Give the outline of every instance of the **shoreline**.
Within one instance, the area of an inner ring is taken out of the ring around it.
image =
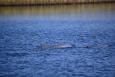
[[[115,1],[98,1],[100,2],[96,1],[98,2],[78,2],[72,3],[74,2],[64,3],[41,3],[31,4],[33,3],[27,4],[0,4],[0,7],[15,6],[44,6],[57,5],[74,5],[87,4],[97,4],[110,3],[115,3]]]

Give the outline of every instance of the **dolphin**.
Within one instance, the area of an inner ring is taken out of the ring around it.
[[[53,45],[43,44],[39,46],[37,46],[41,49],[45,49],[54,48],[61,49],[68,48],[72,48],[76,46],[72,44],[59,44]]]
[[[69,44],[61,44],[57,45],[53,45],[52,48],[71,48],[75,45]]]

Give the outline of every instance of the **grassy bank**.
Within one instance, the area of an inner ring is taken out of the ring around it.
[[[47,5],[52,4],[70,4],[83,3],[95,3],[108,2],[115,2],[114,0],[0,0],[0,5],[45,5],[49,4]]]

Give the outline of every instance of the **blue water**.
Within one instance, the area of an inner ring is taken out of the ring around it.
[[[23,10],[19,10],[16,13],[11,10],[12,15],[8,13],[4,14],[0,13],[0,77],[115,77],[115,10],[113,9],[107,9],[107,6],[103,6],[106,8],[99,8],[98,5],[96,7],[92,7],[90,4],[89,6],[91,10],[86,10],[86,6],[81,12],[73,11],[77,9],[75,8],[71,11],[66,11],[62,8],[60,6],[61,10],[58,8],[52,10],[56,11],[52,13],[50,13],[51,9],[48,9],[46,13],[44,15],[44,9],[40,15],[38,10],[37,14],[33,13],[27,14],[25,14],[26,11],[19,13]],[[68,48],[62,48],[64,49],[58,48],[49,48],[41,50],[39,48],[41,44],[55,45],[62,44],[71,44],[75,46],[76,47]],[[101,10],[92,10],[96,8]],[[27,9],[30,10],[29,12],[33,10],[31,9]],[[84,46],[88,46],[89,47],[84,47]],[[68,8],[71,9],[73,8]]]

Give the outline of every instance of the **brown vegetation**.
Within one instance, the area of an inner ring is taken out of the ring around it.
[[[64,4],[73,3],[83,3],[96,2],[114,2],[114,0],[0,0],[0,5],[29,5],[42,4],[61,4],[66,3]]]

